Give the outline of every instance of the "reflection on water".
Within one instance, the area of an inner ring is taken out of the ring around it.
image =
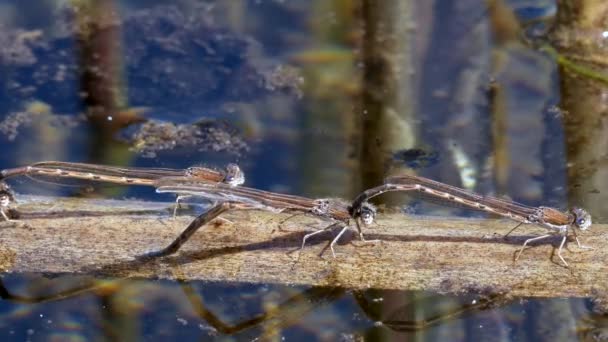
[[[313,288],[260,284],[153,281],[128,279],[111,279],[103,280],[82,276],[63,276],[48,278],[35,275],[10,275],[3,278],[0,284],[1,303],[0,334],[4,340],[45,339],[57,337],[91,340],[103,336],[112,340],[154,340],[172,338],[216,338],[228,335],[238,339],[275,338],[321,340],[358,340],[362,337],[378,339],[412,338],[462,340],[514,340],[525,339],[543,340],[550,336],[554,340],[572,340],[578,337],[600,337],[606,330],[606,316],[592,312],[590,303],[582,300],[554,299],[521,299],[498,296],[467,295],[447,298],[435,294],[394,291],[354,291],[337,288]],[[558,318],[560,329],[556,329],[553,323]],[[542,316],[550,312],[552,318]]]

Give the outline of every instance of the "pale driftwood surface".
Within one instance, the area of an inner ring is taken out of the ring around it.
[[[172,278],[199,280],[339,286],[356,289],[372,288],[435,291],[445,293],[475,292],[506,293],[515,296],[577,297],[594,296],[605,297],[608,281],[608,232],[606,225],[595,224],[581,239],[584,243],[594,247],[592,251],[580,251],[573,242],[563,255],[570,264],[569,269],[562,266],[555,255],[551,260],[552,244],[544,243],[525,251],[519,261],[513,263],[513,256],[525,239],[543,232],[541,228],[530,226],[521,227],[512,238],[505,240],[501,236],[514,225],[508,220],[433,219],[400,215],[379,215],[377,224],[366,230],[368,239],[382,239],[380,244],[364,246],[350,233],[337,248],[337,257],[333,258],[329,249],[320,255],[333,235],[329,232],[311,240],[299,255],[298,249],[304,233],[326,225],[322,220],[303,216],[295,217],[282,224],[283,231],[278,226],[288,215],[256,211],[227,213],[223,216],[232,222],[217,220],[205,229],[201,229],[176,255],[150,261],[137,260],[135,256],[167,246],[191,220],[192,216],[171,217],[171,204],[144,202],[30,198],[16,208],[25,214],[20,222],[0,222],[0,268],[7,272],[73,273],[115,277]]]

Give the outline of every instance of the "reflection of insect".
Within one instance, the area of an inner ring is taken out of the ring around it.
[[[502,216],[521,222],[508,233],[510,233],[522,224],[527,223],[537,224],[549,230],[549,234],[527,239],[516,256],[516,261],[528,243],[558,234],[563,237],[560,244],[557,255],[564,264],[568,266],[561,253],[567,239],[569,230],[571,230],[576,239],[578,246],[582,248],[589,248],[580,244],[575,228],[583,231],[589,228],[592,222],[589,214],[581,208],[573,208],[565,213],[549,207],[532,207],[508,200],[479,195],[459,188],[425,178],[416,176],[405,175],[386,178],[385,184],[365,191],[354,200],[351,209],[352,217],[357,217],[359,210],[368,200],[385,192],[398,191],[415,191],[437,199]]]

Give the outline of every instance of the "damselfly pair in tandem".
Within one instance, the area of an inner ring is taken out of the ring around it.
[[[349,227],[349,219],[354,219],[360,238],[365,241],[361,228],[360,221],[367,225],[374,221],[376,210],[368,201],[372,198],[386,192],[397,191],[420,193],[446,201],[509,218],[519,222],[507,235],[522,224],[536,224],[547,229],[550,233],[526,240],[516,256],[516,261],[530,242],[547,238],[556,234],[562,236],[557,255],[564,264],[568,265],[561,253],[571,230],[580,248],[590,248],[580,244],[575,229],[586,230],[591,226],[591,216],[581,208],[574,208],[567,212],[548,207],[532,207],[511,201],[480,195],[445,184],[421,177],[413,176],[388,177],[383,185],[366,190],[357,196],[349,207],[344,201],[329,199],[314,199],[259,190],[240,186],[244,181],[244,176],[237,165],[231,164],[226,171],[218,171],[197,167],[192,167],[184,170],[143,168],[123,168],[101,165],[55,162],[42,162],[25,167],[1,171],[3,178],[19,175],[34,176],[38,175],[84,179],[122,184],[132,184],[154,186],[159,193],[174,193],[178,195],[178,200],[186,196],[202,197],[215,203],[211,208],[195,218],[181,234],[167,247],[148,256],[162,256],[174,253],[201,227],[228,210],[247,210],[258,209],[276,212],[294,212],[307,213],[337,222],[342,228],[338,235],[331,241],[330,248],[335,257],[334,246]],[[6,186],[0,190],[4,208],[13,198]],[[308,238],[325,230],[323,229],[304,235],[302,248]],[[3,210],[2,215],[8,219]]]
[[[350,217],[347,203],[340,200],[330,199],[311,199],[299,196],[276,193],[241,186],[244,182],[245,176],[237,164],[229,164],[224,172],[200,167],[192,167],[185,169],[132,168],[79,163],[57,162],[40,162],[28,166],[3,170],[0,179],[4,192],[0,188],[0,196],[5,193],[0,210],[4,218],[9,221],[6,211],[14,197],[8,186],[2,182],[6,178],[25,175],[35,179],[42,178],[46,179],[67,178],[128,185],[155,186],[158,193],[174,193],[178,195],[177,202],[186,197],[200,197],[214,203],[212,207],[194,219],[182,233],[168,246],[160,251],[148,254],[147,256],[163,256],[175,253],[198,229],[228,210],[251,210],[258,209],[276,212],[290,212],[310,214],[321,218],[328,219],[342,226],[342,230],[329,246],[335,256],[334,246],[347,229]],[[359,220],[366,224],[373,223],[376,208],[366,203],[361,206],[357,220],[357,226],[361,239],[365,240],[359,224]],[[302,248],[308,238],[323,231],[322,229],[303,236]]]

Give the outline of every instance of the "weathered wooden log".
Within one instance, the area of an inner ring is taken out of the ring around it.
[[[517,262],[513,257],[527,238],[546,232],[541,228],[530,225],[523,226],[506,239],[502,236],[513,227],[513,222],[507,220],[413,217],[400,214],[379,214],[376,225],[365,230],[367,239],[378,239],[382,242],[365,244],[358,241],[356,234],[347,234],[336,247],[337,257],[333,257],[327,247],[337,230],[317,235],[300,251],[303,234],[327,226],[328,222],[305,215],[293,217],[282,223],[289,216],[259,211],[230,212],[221,216],[229,221],[217,219],[199,231],[175,255],[151,260],[140,259],[136,256],[164,247],[172,241],[192,219],[191,213],[172,218],[172,203],[51,198],[18,196],[23,203],[14,208],[22,214],[18,222],[0,222],[0,268],[6,272],[32,272],[50,274],[83,274],[107,277],[178,278],[196,280],[336,286],[355,289],[371,288],[434,291],[442,293],[478,292],[538,297],[605,297],[608,286],[608,232],[606,225],[596,224],[579,238],[594,250],[582,251],[572,242],[563,253],[571,267],[564,267],[555,253],[559,238],[545,240],[525,250]]]

